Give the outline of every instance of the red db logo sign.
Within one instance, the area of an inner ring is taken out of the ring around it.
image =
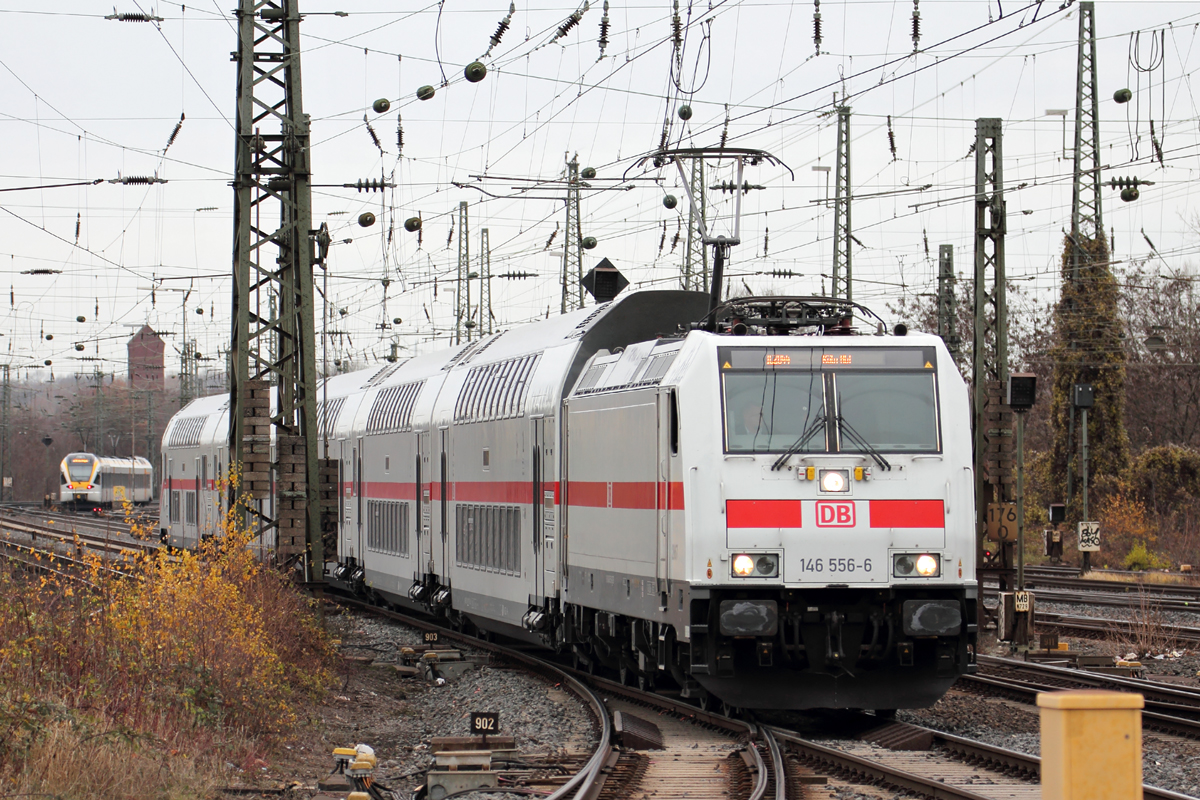
[[[855,523],[855,506],[853,502],[841,501],[817,501],[816,506],[816,518],[818,527],[853,527]]]

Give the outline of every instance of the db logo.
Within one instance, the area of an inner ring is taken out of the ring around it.
[[[855,506],[853,502],[841,501],[817,501],[816,506],[816,518],[818,527],[853,527],[855,523]]]

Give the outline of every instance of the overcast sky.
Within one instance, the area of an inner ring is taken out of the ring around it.
[[[329,294],[339,336],[329,337],[330,356],[365,366],[398,347],[428,349],[452,332],[457,241],[447,242],[460,201],[468,202],[471,259],[477,271],[480,230],[489,229],[493,273],[530,272],[538,278],[492,281],[495,328],[558,312],[565,208],[559,188],[520,192],[533,179],[561,179],[567,153],[599,174],[593,185],[629,189],[583,193],[583,234],[599,241],[584,257],[584,270],[606,256],[638,287],[678,285],[688,207],[675,170],[634,166],[659,144],[667,118],[671,146],[715,146],[726,129],[729,146],[766,149],[785,165],[748,168],[746,179],[767,188],[744,197],[741,235],[728,267],[734,288],[810,294],[829,288],[833,211],[824,201],[836,147],[835,92],[851,104],[855,298],[885,315],[889,299],[934,290],[938,244],[954,244],[957,269],[971,274],[975,119],[1003,118],[1009,273],[1042,302],[1056,296],[1062,235],[1070,217],[1077,8],[983,0],[921,0],[919,52],[913,53],[911,0],[820,2],[823,41],[815,54],[812,2],[681,2],[682,69],[675,68],[671,4],[609,1],[607,48],[598,46],[604,2],[594,3],[564,36],[554,39],[577,6],[518,2],[509,30],[485,58],[489,75],[477,84],[463,80],[463,65],[484,55],[509,0],[447,0],[442,4],[326,0],[301,3],[304,107],[312,119],[313,182],[328,186],[385,176],[398,187],[382,195],[326,187],[314,189],[314,224],[328,223],[338,243],[330,253]],[[0,262],[12,297],[0,300],[0,347],[15,367],[53,362],[55,374],[124,370],[124,342],[145,322],[168,335],[168,371],[175,371],[184,318],[202,354],[215,356],[229,341],[235,95],[233,2],[55,2],[0,0],[6,45],[0,53],[0,189],[151,175],[168,182],[149,186],[93,185],[4,192],[0,197]],[[1200,154],[1200,116],[1192,86],[1200,11],[1190,2],[1097,2],[1104,177],[1134,175],[1157,182],[1129,205],[1106,188],[1103,208],[1118,259],[1145,258],[1153,241],[1164,267],[1190,267],[1200,242],[1190,201]],[[712,192],[708,224],[715,234],[732,232],[731,195]],[[159,24],[106,20],[113,11],[154,13]],[[404,232],[403,220],[421,215],[423,235]],[[1133,89],[1134,102],[1118,106],[1112,92]],[[734,178],[726,167],[715,167],[707,183]],[[356,224],[365,210],[380,219],[371,229]],[[436,87],[434,99],[415,99],[422,85]],[[1154,159],[1151,122],[1165,158]],[[163,151],[181,114],[187,116],[168,150]],[[392,105],[383,115],[370,108],[381,97]],[[686,103],[694,113],[686,124],[675,112]],[[382,155],[363,122],[364,113],[379,138]],[[397,153],[397,118],[403,127],[403,152]],[[673,211],[663,206],[666,193],[680,199]]]

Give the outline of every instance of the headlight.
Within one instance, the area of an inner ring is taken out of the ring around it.
[[[901,578],[918,577],[940,577],[940,556],[936,554],[906,553],[908,554],[894,554],[893,559],[893,576]]]
[[[938,575],[940,571],[940,560],[936,555],[924,554],[918,557],[916,563],[917,572],[922,576],[927,577],[933,577]]]
[[[737,577],[758,577],[762,578],[775,577],[779,576],[779,556],[775,554],[738,554],[732,558],[732,576]]]
[[[820,484],[823,491],[828,492],[845,492],[849,490],[849,474],[848,470],[821,470],[820,477]]]

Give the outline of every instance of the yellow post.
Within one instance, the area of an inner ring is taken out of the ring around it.
[[[1142,800],[1142,755],[1141,714],[1145,699],[1139,694],[1098,690],[1071,690],[1037,695],[1037,704],[1041,709],[1041,768],[1042,800]]]

